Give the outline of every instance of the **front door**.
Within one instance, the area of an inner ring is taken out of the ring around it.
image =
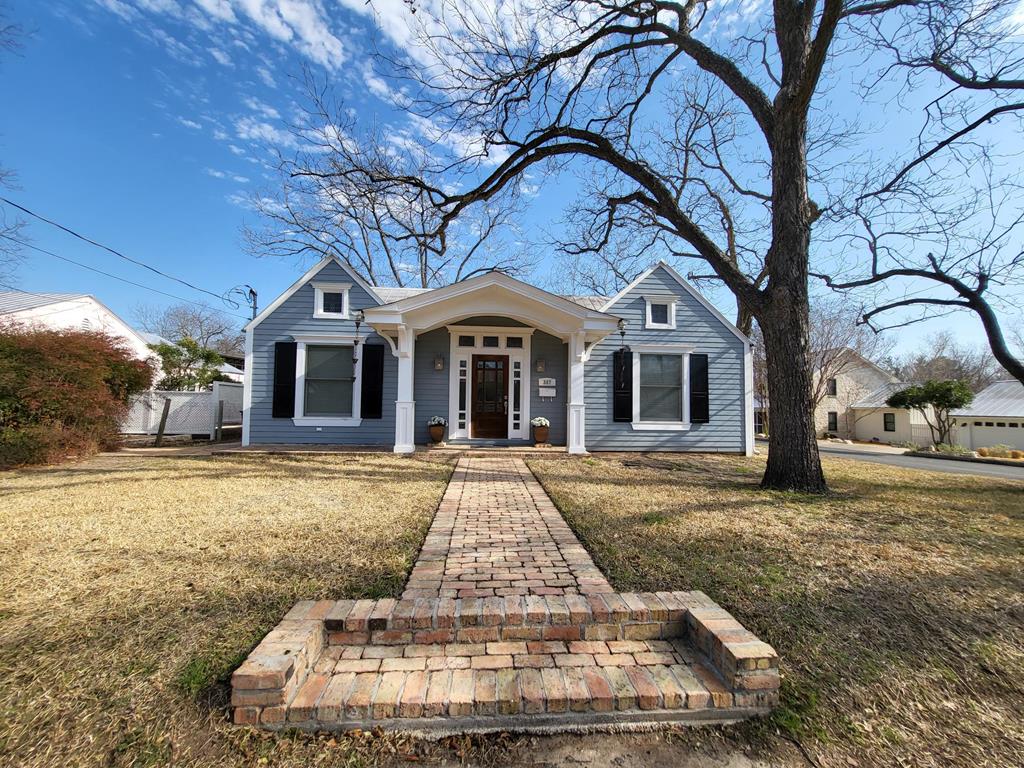
[[[472,438],[506,439],[508,434],[508,419],[507,415],[508,401],[508,356],[474,355],[472,359],[474,382],[472,401]]]

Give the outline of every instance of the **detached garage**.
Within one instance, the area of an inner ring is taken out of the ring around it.
[[[973,450],[996,445],[1006,445],[1024,451],[1024,385],[1015,380],[996,382],[979,393],[969,407],[953,414],[957,419],[957,443]]]

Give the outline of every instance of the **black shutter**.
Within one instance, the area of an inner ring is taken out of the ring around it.
[[[690,362],[690,423],[709,423],[709,393],[708,354],[691,354],[689,358]]]
[[[385,347],[381,345],[362,345],[361,417],[368,419],[381,419],[383,410],[384,355]]]
[[[276,342],[274,353],[274,376],[272,410],[272,417],[277,418],[290,418],[294,416],[294,412],[296,377],[296,356],[297,344],[293,342]]]
[[[631,422],[633,417],[632,408],[632,351],[620,349],[614,352],[612,357],[613,373],[612,377],[613,385],[613,422]]]

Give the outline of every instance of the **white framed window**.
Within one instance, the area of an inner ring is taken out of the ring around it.
[[[293,421],[297,426],[358,426],[361,422],[361,383],[362,361],[353,336],[311,336],[296,338],[296,374],[295,407]]]
[[[689,362],[692,347],[679,345],[644,345],[633,347],[632,382],[633,415],[631,425],[632,429],[640,431],[684,431],[690,429],[689,397],[690,391]]]
[[[349,315],[349,291],[351,287],[351,283],[313,283],[314,289],[314,318],[348,319]]]
[[[676,303],[674,300],[651,298],[645,298],[646,306],[646,317],[645,328],[650,329],[676,329]]]

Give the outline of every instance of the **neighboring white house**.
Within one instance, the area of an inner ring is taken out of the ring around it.
[[[0,292],[0,319],[27,325],[35,325],[56,329],[73,329],[101,331],[120,340],[139,359],[145,360],[154,356],[145,338],[101,302],[91,295],[68,293],[34,293],[18,291]]]
[[[850,438],[866,442],[895,443],[914,443],[920,445],[932,445],[931,431],[927,421],[921,411],[916,410],[890,407],[886,405],[886,401],[890,396],[910,385],[904,382],[892,381],[880,386],[849,406]]]
[[[901,388],[897,378],[851,349],[846,349],[831,367],[834,373],[825,383],[825,395],[815,410],[814,417],[815,430],[818,435],[831,434],[842,438],[868,440],[872,437],[862,437],[860,423],[866,415],[858,410],[859,403],[886,387],[894,387],[892,393]],[[819,382],[821,372],[815,372],[815,385]]]
[[[1024,451],[1024,385],[1015,380],[995,382],[976,395],[970,406],[953,414],[957,419],[956,439],[959,444],[971,449],[1001,445],[1008,445]]]
[[[865,410],[864,402],[878,403],[878,407],[885,407],[885,397],[879,397],[883,388],[891,394],[901,388],[897,378],[851,349],[846,349],[831,367],[835,373],[824,382],[825,393],[814,413],[814,429],[818,436],[832,435],[849,439],[871,440],[875,432],[870,426],[875,420]],[[754,403],[755,432],[760,433],[764,432],[767,403],[762,404],[759,398]],[[814,382],[817,387],[822,375],[821,371],[814,371]],[[889,441],[898,441],[887,433],[878,440]],[[883,416],[878,416],[877,421],[881,433]],[[868,418],[868,423],[861,427],[860,420]],[[866,430],[867,437],[861,436],[860,429]]]
[[[244,377],[244,371],[229,363],[225,362],[218,366],[218,370],[227,380],[238,383],[243,383]],[[145,332],[140,332],[140,335],[150,344],[158,344],[160,343],[173,344],[175,343],[157,334]]]

